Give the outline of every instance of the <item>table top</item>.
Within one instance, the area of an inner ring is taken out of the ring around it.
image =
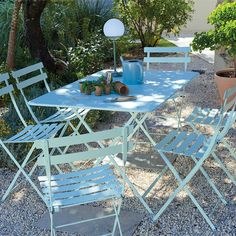
[[[112,102],[111,100],[121,96],[117,94],[105,95],[101,96],[87,95],[80,93],[79,86],[79,82],[77,81],[32,100],[28,103],[32,106],[57,107],[61,107],[81,108],[97,110],[117,111],[126,112],[151,112],[155,110],[163,103],[173,95],[174,95],[177,90],[181,88],[187,83],[199,75],[197,72],[159,71],[150,70],[144,72],[144,84],[134,85],[128,85],[129,89],[129,95],[138,97],[135,101],[117,102]],[[83,79],[91,80],[98,79],[101,75],[105,73],[105,70],[91,75]],[[118,77],[116,80],[122,81],[122,77]]]

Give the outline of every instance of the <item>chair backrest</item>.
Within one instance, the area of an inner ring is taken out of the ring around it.
[[[0,74],[0,97],[4,96],[5,95],[9,95],[15,109],[21,121],[25,127],[27,126],[26,122],[23,117],[18,107],[13,94],[14,89],[12,85],[10,84],[9,83],[9,74],[7,73],[3,73],[5,74]]]
[[[43,154],[37,161],[37,165],[45,167],[49,190],[50,197],[51,187],[51,166],[63,164],[68,164],[83,161],[98,160],[102,161],[107,156],[113,157],[117,154],[122,154],[123,161],[126,161],[127,157],[127,152],[132,149],[133,146],[131,142],[128,141],[128,137],[133,131],[133,126],[127,126],[123,128],[116,128],[109,130],[96,132],[94,133],[89,133],[76,136],[61,137],[57,138],[53,138],[46,140],[40,140],[36,141],[36,148],[43,150]],[[73,152],[68,151],[68,148],[66,148],[66,152],[54,152],[53,150],[61,148],[74,146]],[[56,178],[63,179],[60,173]],[[99,143],[97,142],[103,143],[103,145],[94,145]],[[89,174],[85,169],[82,173],[86,172],[86,175]],[[89,145],[93,146],[93,148],[87,146]],[[73,175],[73,172],[70,174]],[[77,145],[76,147],[73,145]]]
[[[16,71],[12,71],[12,76],[15,78],[17,87],[20,91],[23,97],[27,107],[31,115],[36,122],[39,123],[39,121],[28,102],[29,102],[26,95],[25,90],[25,89],[38,83],[43,82],[45,86],[47,91],[50,92],[50,89],[49,85],[47,81],[47,75],[43,70],[44,67],[42,63],[41,62],[36,64],[35,64]]]
[[[207,143],[208,147],[206,150],[202,150],[202,153],[204,153],[203,159],[207,158],[211,153],[214,148],[218,143],[222,141],[222,139],[226,136],[228,132],[232,127],[235,122],[236,118],[236,110],[235,112],[236,106],[236,95],[235,97],[236,91],[236,87],[229,89],[225,92],[225,102],[220,113],[220,117],[218,123],[218,124],[215,128],[213,136],[208,140],[209,142]],[[235,96],[232,98],[233,94]]]
[[[190,51],[191,53],[191,48],[189,47],[145,47],[144,49],[144,53],[148,54],[146,55],[148,56],[144,57],[144,61],[147,65],[147,68],[149,71],[150,67],[150,63],[183,63],[184,65],[184,72],[185,70],[186,72],[188,63],[191,62],[191,58],[189,56]],[[162,57],[152,56],[152,54],[160,54],[158,53],[162,53],[175,54],[172,56]],[[181,57],[179,57],[175,56],[177,52],[178,54],[180,53],[185,55]]]
[[[127,126],[123,128],[115,128],[110,130],[102,131],[91,133],[84,134],[76,136],[72,136],[53,138],[45,140],[39,140],[35,142],[37,149],[42,149],[44,153],[43,157],[38,159],[38,166],[44,166],[49,164],[52,165],[58,165],[68,163],[72,163],[78,161],[85,161],[92,160],[107,156],[116,154],[121,153],[123,154],[123,160],[126,161],[127,156],[127,152],[132,149],[133,145],[127,141],[128,136],[133,132],[133,126]],[[68,147],[71,147],[75,145],[81,146],[81,149],[77,148],[75,149],[77,150],[71,153]],[[96,145],[97,144],[107,140],[113,140],[112,144]],[[50,152],[50,149],[64,150],[62,149],[67,146],[66,152]]]

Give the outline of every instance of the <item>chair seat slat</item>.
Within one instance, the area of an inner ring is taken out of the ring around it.
[[[96,193],[104,191],[115,190],[117,187],[117,183],[119,182],[115,181],[117,182],[112,182],[101,185],[93,186],[89,186],[86,188],[80,189],[82,188],[75,190],[77,189],[75,189],[71,191],[64,192],[54,193],[51,195],[53,200],[65,199],[69,197],[80,197]]]
[[[83,188],[91,186],[95,186],[101,184],[111,182],[117,180],[117,178],[113,175],[109,176],[108,176],[97,179],[95,179],[91,182],[85,182],[74,184],[68,185],[52,186],[51,190],[53,194],[54,193],[64,191],[70,191],[76,189]],[[42,191],[44,194],[48,194],[49,193],[49,189],[48,187],[44,187],[43,186]]]
[[[102,173],[91,173],[90,175],[80,176],[68,179],[66,177],[66,173],[65,175],[65,179],[63,180],[54,181],[53,179],[51,182],[51,186],[66,185],[70,185],[76,183],[88,181],[93,181],[93,179],[95,179],[100,178],[105,176],[103,175],[107,175],[108,176],[112,174],[113,173],[111,169],[105,171],[101,174]],[[50,183],[47,181],[40,183],[42,187],[46,187],[49,186]]]
[[[40,125],[34,125],[36,126],[30,125],[28,126],[24,129],[18,133],[7,140],[4,142],[9,142],[9,141],[11,142],[16,140],[20,140],[19,141],[23,139],[26,135],[28,136],[30,131],[35,130],[37,130]]]
[[[182,132],[180,133],[168,144],[164,147],[166,151],[173,151],[174,147],[175,149],[177,145],[181,145],[180,143],[184,142],[184,139],[187,137],[186,132]]]
[[[64,179],[66,174],[66,178],[77,177],[88,174],[104,171],[105,169],[109,169],[110,167],[110,165],[106,164],[107,165],[97,166],[83,170],[70,172],[65,174],[66,173],[51,176],[51,180],[57,180]],[[42,181],[46,181],[47,179],[47,177],[45,176],[39,176],[38,178],[40,182]]]
[[[194,144],[184,153],[186,156],[190,156],[197,152],[200,148],[204,145],[205,137],[204,135],[199,135],[197,139],[196,139]]]
[[[37,130],[33,130],[32,132],[29,132],[29,136],[23,139],[26,141],[28,141],[34,139],[38,139],[38,140],[42,138],[43,137],[45,137],[45,134],[49,133],[49,131],[53,129],[56,125],[57,124],[48,125],[50,124],[46,124],[44,125],[40,125]]]
[[[122,188],[120,188],[120,191],[115,194],[114,195],[114,191],[110,190],[111,189],[98,193],[96,193],[81,197],[74,197],[62,200],[58,200],[52,202],[54,203],[52,205],[55,207],[73,205],[78,204],[82,204],[91,202],[102,201],[116,197],[120,197],[122,193]]]
[[[52,125],[45,124],[43,125],[27,126],[26,128],[17,134],[10,138],[4,141],[4,143],[26,143],[38,141],[40,139],[46,139],[52,137],[54,137],[57,132],[64,126],[64,124]],[[35,134],[39,134],[40,135],[35,135]]]
[[[171,131],[168,135],[164,136],[166,137],[162,139],[155,147],[158,149],[160,149],[174,138],[177,133],[177,131]]]
[[[187,136],[187,137],[181,145],[174,150],[174,152],[180,153],[185,152],[186,149],[190,146],[193,141],[195,141],[195,140],[197,136],[197,134],[193,133],[191,133],[191,134]]]

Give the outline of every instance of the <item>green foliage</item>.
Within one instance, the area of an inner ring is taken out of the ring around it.
[[[108,19],[113,18],[114,14],[112,10],[112,4],[109,4],[107,0],[77,0],[77,10],[78,20],[80,28],[80,39],[86,39],[89,35],[89,33],[97,32],[98,30],[102,29],[103,26]]]
[[[49,48],[51,50],[63,50],[67,47],[71,47],[75,46],[78,37],[79,29],[79,24],[77,18],[78,17],[77,12],[77,5],[75,0],[53,0],[48,3],[42,15],[41,22],[42,29]]]
[[[92,112],[91,110],[86,118],[86,122],[91,126],[89,127],[95,128],[98,123],[99,122],[103,122],[107,121],[112,118],[111,117],[112,113],[108,111],[92,110]]]
[[[123,0],[114,0],[116,9],[119,13],[133,37],[135,39],[139,38],[142,43],[142,47],[147,46],[155,46],[161,38],[163,31],[165,31],[168,33],[172,32],[176,34],[180,31],[181,27],[184,26],[191,17],[191,13],[193,12],[193,0],[141,0],[131,0],[127,1]]]
[[[12,104],[9,100],[10,100],[7,95],[3,101],[2,101],[5,108],[2,115],[0,117],[0,139],[4,140],[14,135],[21,130],[22,130],[23,125],[20,120]],[[18,161],[22,160],[25,156],[27,152],[29,146],[28,145],[16,144],[10,144],[6,147],[8,147],[11,153],[15,156]],[[15,165],[6,152],[1,148],[0,149],[0,167],[16,168],[15,167]],[[32,119],[30,115],[27,110],[23,100],[21,96],[16,96],[16,100],[20,110],[23,116],[25,117],[27,121],[32,123],[31,119]]]
[[[112,58],[112,48],[111,41],[109,40],[105,37],[98,33],[95,33],[90,35],[90,36],[86,41],[78,40],[77,46],[73,48],[70,48],[68,52],[69,66],[70,70],[80,72],[79,76],[84,76],[95,72],[104,68],[104,63]]]
[[[43,31],[49,47],[51,49],[62,51],[66,48],[76,46],[77,39],[85,39],[92,33],[102,28],[103,24],[110,18],[112,18],[113,14],[112,10],[112,6],[106,3],[106,0],[51,0],[47,5],[43,13],[41,22]]]
[[[210,30],[207,32],[197,33],[193,41],[192,46],[194,50],[204,50],[205,48],[209,48],[212,50],[218,49],[222,47],[226,48],[230,55],[236,55],[236,43],[235,45],[236,37],[236,2],[230,2],[226,1],[225,3],[219,4],[215,10],[211,13],[208,19],[209,23],[214,26],[214,29]]]
[[[6,1],[0,2],[0,42],[1,47],[0,54],[0,63],[6,60],[7,51],[8,45],[8,39],[11,26],[12,15],[13,11],[14,4],[14,0],[10,0]],[[22,12],[20,12],[18,25],[17,36],[17,40],[16,38],[17,43],[16,48],[16,55],[18,55],[21,53],[20,50],[24,45],[24,37],[23,20],[23,16]]]
[[[77,0],[51,0],[45,9],[41,21],[42,27],[49,49],[53,55],[69,62],[69,68],[64,74],[60,75],[48,74],[51,88],[55,89],[64,85],[72,82],[80,78],[104,68],[104,64],[108,61],[112,59],[112,46],[110,41],[97,31],[103,28],[102,27],[106,20],[112,17],[113,13],[110,6],[105,7],[105,0],[95,0],[89,1]],[[6,60],[8,38],[10,29],[12,12],[14,4],[14,0],[0,2],[0,43],[1,47],[0,54],[0,73],[6,72],[5,60]],[[4,140],[8,137],[12,136],[22,129],[23,127],[14,109],[6,95],[2,101],[0,97],[0,105],[4,110],[4,114],[0,116],[0,138]],[[23,68],[36,62],[31,56],[25,44],[24,35],[23,15],[21,10],[18,25],[17,42],[15,60],[16,69]],[[88,115],[86,119],[89,125],[93,128],[98,121],[103,121],[109,119],[109,112],[99,111],[91,111]],[[29,124],[32,124],[32,118],[29,113],[20,94],[16,94],[17,103],[23,116]],[[19,159],[24,157],[29,146],[15,145],[8,145],[11,152]],[[14,165],[10,159],[2,149],[0,149],[0,166],[4,166],[13,167]],[[53,113],[53,109],[33,108],[39,119],[43,119]],[[28,89],[27,93],[31,98],[39,96],[45,92],[40,86]]]
[[[235,68],[236,66],[236,10],[236,1],[230,2],[232,1],[226,1],[218,5],[216,9],[212,12],[208,18],[209,23],[215,27],[207,32],[196,33],[192,45],[193,50],[198,50],[202,51],[206,48],[210,48],[212,50],[224,48],[229,55],[235,58]],[[236,74],[236,67],[235,69],[235,76]]]

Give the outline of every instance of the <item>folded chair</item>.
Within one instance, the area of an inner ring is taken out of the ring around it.
[[[62,122],[66,122],[64,132],[68,126],[70,126],[74,132],[78,133],[78,130],[83,123],[84,125],[84,120],[86,116],[89,111],[88,109],[75,109],[77,110],[70,108],[59,108],[58,106],[56,113],[50,116],[43,120],[39,120],[33,110],[29,103],[25,90],[30,87],[34,86],[37,84],[43,84],[46,89],[47,93],[51,91],[49,85],[47,81],[47,75],[43,70],[44,66],[41,62],[36,64],[35,64],[22,69],[16,71],[12,71],[12,76],[15,78],[17,87],[20,91],[24,99],[26,105],[31,115],[36,123],[40,123],[42,124],[49,123]],[[76,128],[71,122],[73,120],[77,119],[77,117],[80,121]]]
[[[190,133],[173,130],[168,134],[156,145],[156,149],[166,164],[166,166],[162,171],[161,175],[169,168],[175,177],[178,182],[178,188],[173,192],[165,203],[158,212],[153,218],[154,222],[158,220],[161,215],[174,199],[178,193],[182,190],[186,192],[192,201],[213,231],[215,227],[204,210],[200,205],[189,189],[187,184],[191,181],[195,174],[199,171],[202,173],[213,190],[224,204],[227,204],[223,196],[216,187],[203,167],[204,161],[211,156],[222,166],[220,159],[216,156],[215,151],[218,144],[222,141],[224,137],[232,126],[236,119],[236,114],[234,111],[236,103],[236,98],[234,100],[224,105],[218,124],[215,128],[213,136],[208,136],[194,132]],[[183,180],[180,175],[171,162],[168,157],[170,155],[178,155],[178,162],[183,158],[190,158],[194,161],[195,165]],[[162,177],[158,176],[144,195],[145,197],[156,184],[160,177]],[[231,97],[235,91],[231,89],[226,92],[226,97]],[[228,176],[235,185],[234,177],[227,173]],[[232,110],[227,113],[230,107]],[[216,209],[214,207],[213,211]]]
[[[4,96],[9,95],[15,109],[20,119],[24,126],[23,130],[11,137],[6,140],[0,140],[0,145],[5,151],[14,163],[17,166],[18,170],[14,178],[3,197],[2,196],[2,201],[4,201],[14,187],[17,180],[20,174],[23,174],[28,181],[41,197],[43,196],[30,178],[30,177],[37,166],[35,164],[30,173],[26,173],[24,169],[30,160],[31,156],[35,149],[35,141],[42,139],[45,139],[53,137],[63,128],[64,124],[59,124],[55,123],[47,124],[27,125],[18,107],[13,94],[14,87],[8,82],[10,76],[6,73],[4,74],[0,74],[0,83],[1,87],[0,92],[0,97]],[[8,144],[16,144],[20,145],[33,144],[30,149],[26,157],[21,159],[24,161],[20,164],[7,147]]]
[[[200,133],[201,132],[197,129],[197,125],[207,125],[213,128],[214,130],[216,126],[217,126],[222,115],[222,113],[226,113],[225,116],[224,120],[222,122],[222,126],[224,126],[226,122],[227,118],[230,113],[229,110],[233,107],[230,107],[232,104],[236,99],[236,87],[233,87],[230,91],[232,92],[230,93],[226,92],[224,95],[224,101],[222,107],[219,109],[208,109],[210,108],[203,109],[199,107],[196,107],[193,111],[184,121],[184,123],[185,123],[191,127],[196,133]],[[236,154],[230,144],[226,139],[222,139],[222,141],[223,145],[227,148],[229,152],[236,162]],[[223,169],[227,172],[228,172],[226,168],[227,167],[222,166]],[[229,94],[233,95],[229,97]],[[227,108],[227,104],[229,104],[228,106]]]
[[[43,151],[43,155],[37,161],[39,166],[44,166],[46,170],[46,175],[38,178],[49,210],[51,221],[51,235],[56,235],[56,229],[71,225],[88,222],[109,217],[115,217],[112,233],[103,235],[114,235],[118,224],[120,236],[122,234],[121,228],[118,215],[120,211],[121,201],[117,206],[116,201],[117,199],[122,200],[124,188],[117,179],[112,170],[109,164],[103,165],[97,164],[94,166],[88,168],[87,162],[100,159],[99,163],[105,156],[110,157],[115,155],[121,153],[124,161],[127,159],[127,152],[131,149],[132,145],[127,141],[127,137],[132,131],[131,127],[126,127],[124,128],[120,128],[92,133],[84,134],[77,136],[72,136],[57,138],[53,138],[45,140],[40,140],[36,142],[38,148]],[[62,225],[55,225],[54,218],[54,213],[63,208],[95,202],[111,200],[113,205],[114,213],[96,218],[85,219],[81,221],[77,221]],[[70,172],[68,170],[61,174],[55,176],[51,171],[51,165],[64,165],[67,163],[77,163],[78,166],[86,166],[86,168]],[[76,151],[72,152],[61,153],[57,154],[55,152],[52,154],[51,149],[67,147],[77,145]],[[97,145],[98,141],[119,139],[119,144],[117,141],[103,146]],[[87,143],[95,145],[93,150],[86,148]],[[86,161],[85,165],[81,164]],[[97,235],[95,231],[93,235]]]
[[[187,67],[188,65],[191,61],[189,54],[191,52],[191,48],[189,47],[145,47],[143,52],[147,54],[144,58],[144,63],[146,63],[146,67],[148,71],[150,68],[150,64],[161,64],[165,63],[172,64],[176,65],[177,63],[180,64],[184,64],[182,72],[183,71],[187,72]],[[182,100],[180,104],[181,105],[178,105],[176,99],[181,97],[182,98],[184,97],[183,93],[179,92],[178,92],[171,97],[175,107],[176,116],[177,114],[178,128],[182,127],[181,126],[181,122],[182,106]],[[155,56],[158,54],[160,55],[164,53],[168,53],[169,55],[164,57],[162,56]],[[183,54],[183,56],[176,56],[176,53],[181,54]]]

